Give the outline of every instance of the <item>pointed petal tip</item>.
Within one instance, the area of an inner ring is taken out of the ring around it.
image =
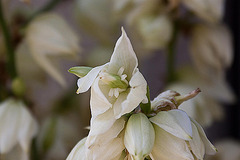
[[[126,32],[123,26],[121,28],[122,33],[122,37],[124,36],[128,37],[127,36]]]

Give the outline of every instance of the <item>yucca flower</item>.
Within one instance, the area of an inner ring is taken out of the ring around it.
[[[36,120],[35,120],[27,109],[25,105],[22,101],[15,99],[10,98],[6,100],[0,104],[0,152],[1,154],[5,154],[11,151],[15,146],[20,145],[22,150],[22,152],[24,152],[28,154],[30,151],[30,147],[32,138],[37,135],[38,127]]]
[[[31,22],[28,26],[26,30],[26,36],[24,40],[33,59],[37,66],[38,65],[49,74],[58,82],[63,86],[67,85],[64,79],[63,76],[57,67],[56,61],[57,57],[72,58],[76,58],[77,54],[80,50],[79,45],[79,39],[62,17],[56,14],[50,13],[46,13],[38,16],[34,19]]]

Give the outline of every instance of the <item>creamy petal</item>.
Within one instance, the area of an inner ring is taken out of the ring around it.
[[[78,143],[72,150],[68,156],[66,160],[86,160],[85,157],[85,145],[84,147],[87,137],[86,137],[84,138],[78,142]]]
[[[142,101],[145,102],[147,101],[147,95],[146,97],[147,89],[147,83],[142,74],[137,69],[136,72],[131,79],[129,83],[130,87],[131,87],[128,94],[124,93],[121,93],[124,95],[120,95],[119,100],[116,101],[113,107],[114,109],[116,118],[118,118],[125,114],[130,112],[136,108]],[[120,110],[119,108],[121,108],[121,112]]]
[[[192,131],[191,122],[188,116],[184,111],[175,109],[177,110],[164,111],[160,112],[155,116],[151,118],[150,119],[151,122],[157,125],[166,131],[179,138],[186,140],[191,140],[192,135]]]
[[[202,141],[197,128],[195,125],[195,124],[192,123],[193,135],[193,139],[189,141],[189,143],[191,147],[192,151],[197,158],[201,160],[203,160],[205,153],[205,147]]]
[[[77,81],[78,88],[77,93],[82,93],[87,91],[92,85],[94,81],[98,75],[99,73],[106,64],[105,65],[99,66],[92,69],[85,77],[79,78],[78,83]]]
[[[1,116],[0,127],[0,153],[6,153],[10,151],[17,143],[17,136],[19,128],[19,114],[20,110],[18,106],[15,107],[16,103],[15,100],[10,99],[5,102],[8,105],[2,106],[0,108],[0,113],[3,112],[5,112],[5,114]]]
[[[61,85],[64,86],[66,86],[66,82],[63,76],[59,70],[53,63],[50,58],[47,57],[42,55],[41,50],[34,51],[30,49],[30,51],[34,53],[35,54],[32,54],[33,57],[37,64],[41,67],[50,75]]]
[[[37,122],[35,121],[29,112],[21,102],[21,106],[18,107],[21,107],[21,112],[19,112],[21,119],[20,123],[21,129],[19,130],[18,137],[19,142],[22,148],[25,152],[28,152],[29,150],[30,143],[33,137],[37,134],[38,128]]]
[[[105,160],[114,160],[118,159],[125,147],[124,148],[123,139],[123,134],[121,134],[116,138],[115,138],[108,143],[104,145],[99,145],[95,146],[89,150],[88,148],[87,154],[88,152],[88,156],[87,158],[95,160],[100,160],[98,159]]]
[[[137,158],[142,159],[146,157],[151,151],[153,147],[155,138],[155,134],[154,129],[151,123],[148,118],[144,114],[140,113],[136,114],[134,114],[129,118],[125,131],[124,140],[124,144],[126,147],[126,148],[131,155],[137,159]]]
[[[91,132],[88,136],[87,141],[87,146],[91,148],[92,146],[97,145],[104,145],[113,139],[117,137],[124,128],[125,126],[125,118],[123,117],[115,121],[113,125],[104,133],[95,135],[92,135],[92,132],[90,131]]]
[[[112,107],[112,105],[105,96],[101,89],[99,87],[99,77],[98,77],[93,84],[91,90],[91,97],[90,104],[92,117],[96,117],[96,116],[105,112],[110,108]]]
[[[195,120],[191,119],[191,120],[195,125],[197,128],[201,138],[204,144],[205,148],[205,150],[206,154],[211,155],[212,155],[216,154],[217,150],[213,145],[208,139],[203,129],[200,125],[201,124],[198,124]]]
[[[123,28],[122,29],[122,34],[120,38],[118,40],[114,49],[114,51],[109,64],[108,72],[115,74],[116,74],[121,67],[124,67],[124,73],[126,73],[128,77],[127,78],[129,81],[130,79],[128,78],[132,77],[132,75],[138,64],[136,55],[133,49],[130,41],[125,32]]]
[[[152,151],[151,156],[156,160],[194,160],[194,159],[185,141],[172,135],[161,128],[154,124],[155,134],[156,135],[155,144]]]

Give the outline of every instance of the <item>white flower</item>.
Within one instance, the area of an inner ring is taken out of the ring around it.
[[[155,160],[159,159],[164,160],[170,160],[174,159],[183,160],[194,160],[195,155],[199,159],[203,159],[204,154],[209,154],[211,155],[216,153],[216,149],[209,141],[200,125],[196,122],[188,117],[188,116],[185,112],[180,110],[175,109],[168,111],[161,111],[155,116],[149,119],[154,124],[155,134],[156,139],[155,140],[155,144],[153,148],[152,152],[150,156]]]
[[[160,49],[165,48],[168,43],[171,39],[173,30],[172,23],[169,17],[163,14],[159,15],[147,15],[143,16],[138,19],[138,23],[134,25],[136,25],[140,35],[143,41],[146,48],[149,49],[153,50],[154,49]]]
[[[93,68],[86,76],[78,80],[78,89],[77,93],[86,92],[92,85],[91,92],[91,101],[90,99],[92,116],[94,118],[98,115],[108,111],[113,113],[114,117],[117,119],[121,117],[122,115],[130,112],[138,106],[142,101],[147,102],[146,92],[147,84],[143,76],[139,71],[137,67],[138,64],[137,59],[130,42],[124,30],[122,28],[122,35],[117,42],[112,56],[110,62],[104,65],[97,67]]]
[[[87,153],[87,157],[91,157],[98,159],[103,153],[99,152],[98,146],[105,146],[106,148],[110,147],[109,143],[117,144],[118,151],[122,152],[124,145],[120,143],[115,142],[120,141],[118,137],[120,133],[123,129],[125,124],[125,119],[121,116],[132,111],[142,102],[146,102],[147,100],[146,94],[147,90],[147,85],[145,80],[143,76],[139,71],[137,67],[138,64],[137,59],[130,42],[124,30],[122,28],[122,35],[117,42],[112,56],[110,62],[104,65],[96,67],[90,70],[87,75],[83,77],[78,80],[78,89],[77,93],[86,92],[91,86],[91,99],[90,101],[92,117],[91,120],[90,132],[87,138],[86,145],[89,150]],[[107,158],[113,158],[112,156]]]
[[[192,39],[190,45],[190,52],[194,63],[196,67],[203,76],[209,77],[212,79],[222,76],[224,70],[231,65],[233,57],[232,45],[231,36],[228,30],[225,26],[213,25],[197,25],[193,30],[192,35]]]
[[[62,75],[53,63],[57,57],[76,57],[76,55],[79,51],[79,41],[75,34],[64,20],[59,16],[55,14],[46,13],[41,15],[37,17],[31,22],[27,28],[26,33],[26,38],[25,40],[31,54],[35,62],[48,73],[63,86],[66,84]]]
[[[190,148],[194,155],[199,159],[203,159],[205,154],[209,155],[213,155],[216,154],[217,150],[211,143],[206,136],[206,135],[203,129],[195,120],[191,119],[192,129],[192,140],[189,141]]]
[[[83,28],[86,32],[93,36],[101,42],[101,43],[106,44],[113,44],[111,43],[113,40],[113,35],[117,36],[116,35],[117,31],[115,30],[114,30],[116,22],[113,16],[112,11],[111,0],[100,0],[102,1],[96,0],[75,0],[75,10],[76,19],[79,23],[79,27]]]
[[[180,109],[184,110],[188,115],[198,121],[203,127],[209,126],[215,121],[223,119],[224,113],[220,102],[229,103],[233,103],[235,98],[235,97],[231,89],[228,85],[224,80],[225,79],[214,79],[213,81],[207,80],[206,79],[201,77],[197,72],[191,69],[186,69],[180,71],[179,81],[171,84],[167,87],[167,89],[176,90],[180,93],[183,94],[187,93],[197,88],[197,87],[201,88],[202,93],[201,93],[197,96],[196,97],[185,102],[180,105],[179,108]]]
[[[185,5],[191,10],[200,18],[206,21],[211,23],[215,23],[219,22],[222,18],[224,10],[224,4],[225,0],[182,0]]]
[[[152,150],[154,143],[155,138],[155,134],[154,129],[148,118],[144,114],[140,113],[136,114],[133,114],[129,119],[126,126],[124,138],[124,143],[126,148],[130,154],[133,159],[134,160],[142,160],[147,156],[149,155]]]
[[[23,152],[28,153],[29,153],[29,146],[30,148],[32,138],[37,134],[38,127],[36,122],[26,108],[22,101],[13,99],[8,99],[6,100],[0,104],[0,153],[3,154],[10,152],[18,143],[21,147]]]

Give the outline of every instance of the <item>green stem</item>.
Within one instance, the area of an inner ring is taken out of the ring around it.
[[[51,10],[60,2],[62,1],[60,0],[50,0],[52,1],[48,1],[50,2],[48,3],[39,10],[32,14],[31,16],[27,21],[25,25],[26,25],[34,18],[38,15],[44,12],[50,11]]]
[[[174,26],[174,28],[173,35],[168,47],[167,60],[167,71],[168,69],[167,81],[168,83],[173,81],[175,80],[177,76],[176,77],[175,64],[175,56],[176,54],[175,49],[178,35],[178,31],[179,25],[178,27],[178,22],[176,22]]]
[[[7,56],[7,68],[11,78],[14,79],[17,75],[15,63],[15,59],[14,48],[11,35],[7,26],[7,24],[5,20],[3,10],[2,1],[0,1],[0,25],[2,29],[3,34],[6,48]]]

